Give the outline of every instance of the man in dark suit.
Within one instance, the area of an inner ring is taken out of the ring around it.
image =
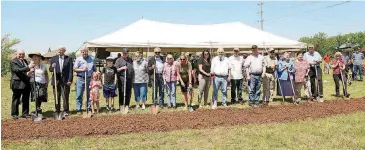
[[[16,58],[14,58],[11,62],[11,75],[12,73],[10,86],[13,92],[12,101],[12,105],[11,114],[13,119],[18,119],[19,111],[19,104],[22,103],[22,118],[28,118],[30,117],[29,112],[29,100],[30,92],[31,88],[29,78],[31,70],[31,69],[35,68],[33,63],[28,64],[28,63],[24,58],[25,54],[23,50],[19,50],[18,49]],[[21,98],[21,103],[20,101]]]
[[[55,105],[56,111],[56,112],[60,113],[60,106],[61,102],[60,100],[61,94],[63,99],[64,116],[68,116],[69,112],[69,99],[70,87],[72,83],[73,79],[73,62],[72,57],[65,55],[66,48],[65,47],[61,47],[59,48],[58,49],[58,55],[52,57],[50,61],[51,66],[50,64],[49,71],[51,72],[56,71],[57,89],[57,95],[58,105]],[[52,75],[52,79],[51,82],[53,89],[55,93],[54,79],[54,75]],[[54,95],[54,99],[56,95],[54,93]]]

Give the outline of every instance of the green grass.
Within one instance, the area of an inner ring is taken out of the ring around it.
[[[212,129],[196,130],[184,130],[168,132],[132,134],[107,136],[101,137],[75,137],[68,139],[48,140],[50,139],[17,142],[7,141],[3,141],[2,148],[7,149],[365,149],[365,112],[359,112],[348,115],[340,115],[321,119],[300,121],[288,123],[257,125],[247,125],[228,127],[220,127]]]
[[[11,102],[12,92],[10,88],[10,76],[0,78],[2,82],[1,91],[1,119],[7,119],[11,118]],[[334,97],[335,91],[334,83],[332,75],[323,74],[324,86],[324,99],[328,100],[337,99]],[[365,88],[365,82],[353,82],[353,84],[347,88],[352,98],[357,98],[365,96],[365,92],[361,91]],[[51,88],[50,85],[48,89],[49,97],[48,102],[42,104],[43,111],[48,113],[44,115],[51,115],[52,111],[54,111],[54,102]],[[71,88],[70,97],[70,107],[71,111],[76,109],[76,98],[75,85],[73,84]],[[177,89],[177,102],[183,104],[183,100],[181,92],[179,86]],[[148,107],[145,111],[137,111],[131,110],[130,113],[149,113],[150,111]],[[151,91],[153,90],[149,87],[148,94],[148,100],[147,104],[151,104]],[[196,88],[194,94],[195,92],[193,103],[197,104],[198,91]],[[278,105],[281,104],[281,97],[276,97],[277,101],[274,102],[274,105]],[[105,107],[106,102],[103,97],[100,102],[100,107]],[[166,109],[162,110],[167,112],[172,111],[183,111],[182,106],[176,110],[170,110]],[[35,103],[31,102],[30,105],[30,110],[33,111],[35,110]],[[234,105],[230,107],[234,107],[243,108],[248,107],[246,103],[246,105]],[[135,105],[134,94],[132,94],[131,101],[131,105]],[[213,87],[210,87],[209,98],[212,95]],[[227,100],[230,101],[230,90],[226,93],[228,93]],[[243,97],[247,99],[247,94],[244,92]],[[118,104],[118,97],[116,97],[116,107]],[[219,102],[221,101],[221,97],[219,93]],[[167,100],[165,95],[165,105]],[[105,113],[100,114],[105,116]],[[21,105],[19,111],[21,112]],[[205,109],[209,109],[206,106]],[[304,92],[301,93],[304,94]],[[342,89],[341,92],[342,94]]]

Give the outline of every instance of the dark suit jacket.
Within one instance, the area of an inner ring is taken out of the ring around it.
[[[72,82],[73,80],[73,62],[72,57],[65,55],[64,56],[64,60],[63,64],[62,75],[61,73],[59,59],[59,55],[58,55],[51,57],[49,71],[52,72],[54,71],[54,67],[53,69],[52,65],[54,62],[56,65],[55,70],[56,68],[56,75],[58,83],[59,84],[66,85],[68,81],[69,82]],[[54,75],[52,75],[51,84],[54,85]]]
[[[153,75],[153,72],[154,68],[153,70],[152,65],[155,65],[156,61],[155,60],[155,56],[153,56],[149,58],[148,61],[148,73],[150,76]],[[163,56],[159,56],[162,61],[163,65],[165,62],[165,58]]]
[[[12,73],[10,85],[11,89],[23,89],[27,90],[30,89],[30,78],[31,77],[27,76],[27,72],[31,70],[30,69],[28,66],[28,63],[25,59],[24,61],[26,65],[23,65],[20,61],[20,60],[16,58],[12,60],[11,61],[11,75]]]

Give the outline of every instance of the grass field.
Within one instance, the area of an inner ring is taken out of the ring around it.
[[[257,125],[248,125],[229,127],[219,127],[214,129],[198,130],[186,130],[167,132],[118,135],[99,137],[76,137],[68,139],[50,140],[37,140],[17,142],[7,141],[2,141],[2,148],[7,149],[130,149],[135,148],[142,149],[274,149],[365,149],[365,112],[359,112],[348,115],[341,115],[333,117],[314,120],[308,120],[288,123]],[[11,118],[10,114],[11,104],[11,96],[12,92],[9,88],[9,77],[2,78],[1,99],[1,107],[2,119],[7,119]],[[331,100],[336,98],[333,94],[335,93],[332,75],[323,75],[324,85],[324,94],[325,100]],[[364,97],[365,82],[354,82],[348,89],[352,98]],[[54,110],[54,102],[50,97],[49,102],[42,105],[43,111],[49,113]],[[72,85],[70,97],[70,106],[71,110],[75,110],[75,87]],[[182,96],[178,87],[177,92],[177,101],[182,104]],[[131,110],[130,113],[150,113],[148,109],[144,111],[139,111]],[[234,105],[229,107],[235,107],[244,108],[249,106],[245,105]],[[161,111],[182,111],[182,107],[176,110],[164,109]],[[194,103],[197,103],[197,89],[195,93]],[[31,103],[30,111],[34,111],[34,103]],[[279,96],[275,104],[279,105],[281,101]],[[133,93],[131,104],[135,105]],[[101,106],[105,106],[105,101],[101,100]],[[231,94],[228,90],[228,102]],[[212,94],[212,86],[209,93]],[[148,103],[151,103],[150,97]],[[248,96],[244,93],[244,97]]]

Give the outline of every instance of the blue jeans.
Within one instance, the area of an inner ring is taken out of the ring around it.
[[[143,103],[145,103],[147,98],[147,83],[134,83],[134,89],[135,99],[137,102],[141,100],[142,100]]]
[[[171,107],[171,102],[172,104],[172,106],[175,107],[176,105],[176,81],[171,81],[173,82],[165,82],[167,83],[166,86],[167,90],[166,88],[167,94],[167,103],[168,107]]]
[[[249,103],[254,104],[259,104],[260,91],[262,79],[261,75],[255,75],[251,74],[250,77],[249,94]]]
[[[151,80],[152,80],[152,99],[155,95],[155,102],[151,102],[154,104],[159,104],[160,107],[163,107],[164,101],[164,83],[163,79],[162,74],[156,74],[156,88],[157,88],[156,92],[153,86],[153,76]],[[157,99],[157,94],[158,92],[159,102]]]
[[[222,104],[226,104],[227,94],[227,77],[221,77],[215,76],[213,82],[213,97],[214,101],[217,101],[218,99],[218,89],[220,89],[222,93]]]
[[[82,110],[83,98],[85,87],[85,79],[80,77],[77,77],[76,84],[76,111],[80,111]],[[89,109],[91,108],[90,99],[90,92],[87,91],[91,91],[89,89],[90,82],[90,78],[88,78],[86,82],[87,82],[86,88],[87,92],[86,91],[87,99],[87,108]]]
[[[360,80],[363,80],[363,78],[362,65],[353,65],[353,68],[354,76],[353,80],[357,80],[357,72],[359,72]]]

